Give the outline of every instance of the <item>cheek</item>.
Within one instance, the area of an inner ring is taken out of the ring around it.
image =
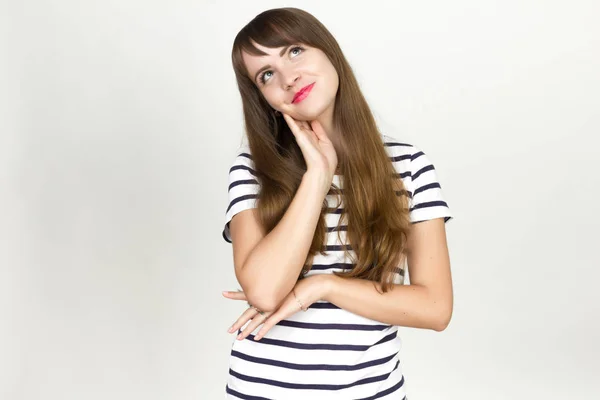
[[[263,96],[271,106],[277,107],[281,102],[281,98],[277,91],[270,89],[272,88],[267,88],[262,92]]]
[[[286,102],[284,97],[280,91],[279,92],[275,90],[276,91],[269,92],[271,93],[266,92],[263,94],[265,98],[271,107],[272,107],[279,110],[285,109],[287,106]]]
[[[339,77],[336,70],[332,67],[330,74],[330,79],[331,83],[330,86],[334,92],[337,92],[337,90],[339,86]]]
[[[325,59],[320,62],[318,69],[325,75],[326,79],[327,77],[328,84],[335,85],[337,85],[338,76],[334,66],[330,63],[328,59]]]
[[[336,85],[337,85],[338,76],[337,72],[332,64],[328,63],[328,67],[329,75]]]

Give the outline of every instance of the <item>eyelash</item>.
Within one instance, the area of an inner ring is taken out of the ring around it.
[[[259,77],[259,81],[261,84],[265,84],[264,75],[268,72],[270,72],[270,70],[265,70],[267,71],[262,72]],[[295,46],[291,48],[290,48],[289,52],[291,52],[296,49],[301,49],[299,50],[304,51],[304,48],[300,46]]]

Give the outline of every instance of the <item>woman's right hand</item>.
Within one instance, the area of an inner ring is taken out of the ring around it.
[[[307,170],[317,170],[326,173],[331,182],[336,170],[338,161],[336,152],[334,146],[321,125],[318,121],[298,121],[283,112],[283,116],[295,137],[296,141],[302,152],[307,166]]]

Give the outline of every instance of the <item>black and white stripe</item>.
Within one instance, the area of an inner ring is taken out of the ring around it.
[[[392,326],[351,313],[330,303],[320,301],[311,305],[306,312],[299,312],[277,324],[259,341],[253,340],[258,328],[244,340],[233,340],[226,388],[227,398],[234,399],[369,399],[396,400],[405,398],[404,381],[399,354],[401,345],[397,326]],[[434,166],[425,154],[414,146],[401,142],[382,134],[386,149],[397,171],[397,177],[403,180],[407,192],[396,194],[409,196],[410,218],[413,223],[435,218],[443,218],[446,222],[453,218],[443,196]],[[255,207],[259,187],[248,146],[242,146],[229,172],[229,202],[226,212],[223,238],[231,244],[229,222],[236,213]],[[346,246],[351,256],[355,255],[351,247],[346,243],[347,225],[336,228],[344,208],[343,194],[338,208],[338,199],[332,194],[327,194],[327,201],[330,208],[325,216],[328,229],[325,255],[317,254],[308,275],[325,274],[351,269],[354,265],[343,252]],[[343,190],[343,178],[336,175],[333,182]],[[398,276],[403,275],[403,269],[397,268]]]
[[[394,138],[386,135],[382,135],[385,147],[397,171],[397,177],[401,178],[406,188],[406,193],[409,197],[411,206],[410,211],[410,218],[413,223],[436,218],[444,218],[446,223],[453,218],[447,203],[444,199],[441,186],[434,166],[427,155],[416,146],[398,141]],[[222,234],[225,241],[231,243],[229,228],[229,222],[236,213],[256,206],[256,200],[259,188],[249,147],[243,144],[240,148],[229,173],[229,184],[228,193],[229,203],[226,211],[224,228]],[[343,214],[343,207],[337,209],[333,207],[337,204],[332,201],[332,214]],[[339,176],[335,176],[333,181],[343,186]],[[334,195],[328,195],[333,201]],[[336,228],[332,225],[331,230]]]

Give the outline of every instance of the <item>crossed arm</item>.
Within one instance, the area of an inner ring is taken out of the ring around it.
[[[252,309],[246,310],[230,328],[230,332],[237,330],[248,321],[252,320],[237,339],[243,339],[261,324],[264,325],[255,337],[258,341],[273,325],[300,310],[299,304],[307,306],[318,300],[325,300],[355,314],[387,324],[443,331],[449,325],[453,308],[453,294],[449,254],[443,217],[414,224],[408,237],[407,248],[407,265],[411,283],[407,285],[394,285],[392,289],[386,293],[382,293],[379,284],[368,280],[352,278],[341,278],[331,274],[314,275],[299,281],[285,298],[278,308],[263,315],[259,315]],[[224,292],[225,296],[232,299],[247,300],[243,292]]]
[[[359,279],[346,279],[334,277],[331,288],[325,300],[329,301],[346,310],[371,319],[394,325],[428,329],[442,331],[447,327],[451,318],[453,306],[453,296],[449,256],[443,217],[414,224],[408,239],[408,268],[411,285],[395,285],[392,290],[386,293],[381,293],[374,289],[379,284]]]

